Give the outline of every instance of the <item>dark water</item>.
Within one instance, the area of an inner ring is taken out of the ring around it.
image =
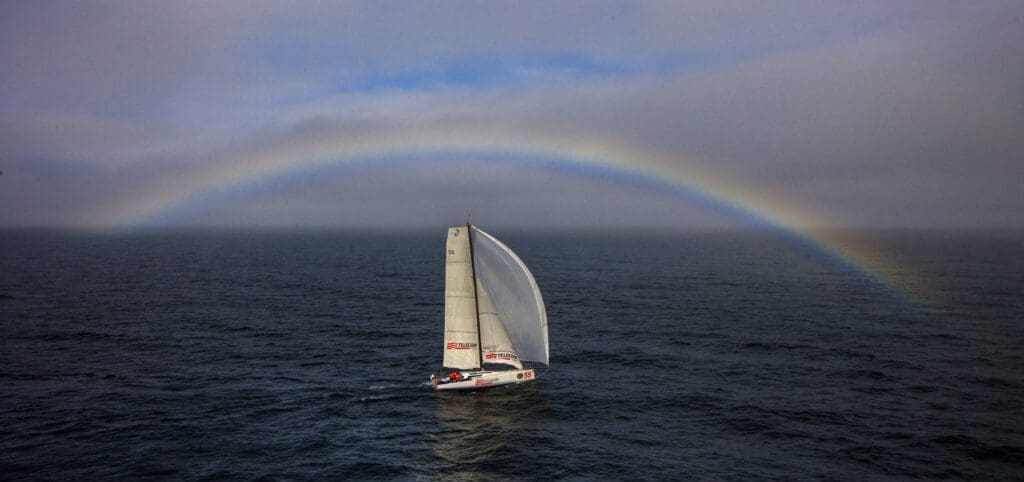
[[[1024,236],[1004,233],[892,233],[874,238],[928,287],[923,304],[822,257],[764,233],[702,233],[640,237],[621,235],[531,235],[495,231],[531,266],[547,300],[553,365],[536,383],[472,395],[438,395],[422,384],[441,361],[444,229],[438,233],[398,235],[232,233],[103,236],[11,231],[0,234],[0,470],[3,478],[99,479],[152,476],[179,478],[584,478],[1021,478],[1024,474]]]

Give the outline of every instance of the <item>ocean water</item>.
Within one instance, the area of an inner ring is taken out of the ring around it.
[[[444,231],[383,234],[238,232],[102,235],[6,230],[0,240],[0,479],[216,478],[587,479],[1022,478],[1024,470],[1024,234],[984,232],[896,232],[864,235],[899,262],[893,269],[920,279],[914,291],[897,290],[784,238],[762,232],[551,234],[494,231],[530,265],[545,297],[550,323],[551,365],[535,383],[471,394],[436,394],[424,383],[441,359]]]

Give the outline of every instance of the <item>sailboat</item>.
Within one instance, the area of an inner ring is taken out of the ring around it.
[[[504,244],[478,227],[468,224],[449,228],[446,246],[444,338],[443,372],[430,377],[435,390],[472,390],[528,382],[536,379],[536,370],[523,362],[548,365],[549,357],[547,318],[543,300],[535,279],[520,258]]]

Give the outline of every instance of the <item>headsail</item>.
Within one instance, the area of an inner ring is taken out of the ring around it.
[[[519,369],[523,368],[518,353],[510,340],[502,321],[499,316],[496,308],[481,281],[477,278],[477,295],[480,323],[481,352],[485,369],[500,369],[502,365],[513,367]]]
[[[480,356],[477,306],[471,255],[470,250],[470,234],[465,226],[449,228],[446,246],[445,301],[444,368],[473,369],[481,367]]]
[[[542,297],[532,274],[514,252],[498,240],[474,226],[473,231],[473,263],[476,277],[484,288],[511,342],[522,360],[549,364],[547,318]],[[446,338],[448,328],[446,308]],[[453,240],[449,235],[449,246]]]

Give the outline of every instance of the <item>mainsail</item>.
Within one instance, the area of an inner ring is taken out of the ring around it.
[[[523,360],[548,364],[548,339],[546,314],[540,292],[532,275],[520,259],[506,246],[482,230],[468,225],[449,228],[447,242],[446,265],[444,364],[446,368],[469,369],[494,369],[497,364],[521,369]]]
[[[464,369],[476,369],[481,367],[480,358],[478,319],[476,296],[474,286],[472,262],[469,232],[465,226],[449,228],[448,232],[445,277],[445,332],[444,341],[445,345],[443,366],[447,368]]]

